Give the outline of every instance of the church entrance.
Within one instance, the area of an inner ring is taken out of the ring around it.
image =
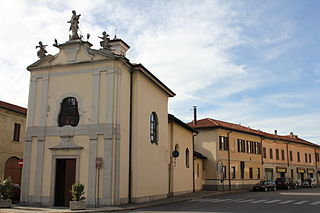
[[[55,187],[55,206],[69,206],[69,201],[71,201],[72,197],[70,191],[72,186],[75,182],[76,164],[76,159],[56,159],[56,166]]]

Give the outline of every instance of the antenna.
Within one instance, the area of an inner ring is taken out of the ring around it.
[[[117,39],[117,30],[115,26],[114,31],[114,39]]]

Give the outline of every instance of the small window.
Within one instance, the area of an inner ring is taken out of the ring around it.
[[[240,161],[240,176],[242,180],[244,177],[245,163],[244,161]]]
[[[222,169],[223,175],[223,179],[226,179],[227,177],[227,173],[226,166],[223,166]]]
[[[319,157],[319,153],[316,153],[316,162],[319,162],[320,158]]]
[[[74,127],[78,125],[79,121],[79,118],[78,103],[75,97],[67,97],[62,101],[61,106],[58,123],[59,127],[64,127],[62,126],[70,125]]]
[[[249,176],[251,180],[253,177],[253,168],[250,167],[249,170]]]
[[[228,138],[223,136],[219,136],[219,149],[222,150],[227,150],[229,149]]]
[[[313,162],[312,161],[312,158],[310,153],[309,155],[309,163]]]
[[[159,144],[158,143],[158,118],[156,113],[154,112],[152,112],[150,116],[150,139],[151,143]]]
[[[20,131],[21,125],[17,123],[14,123],[14,130],[13,137],[13,141],[18,142],[20,141]]]
[[[266,158],[267,154],[266,153],[266,149],[267,148],[263,147],[263,158]]]
[[[306,152],[305,155],[305,162],[308,163],[308,156]]]
[[[200,175],[200,166],[198,162],[197,164],[197,177],[201,176]]]
[[[297,161],[300,162],[300,152],[297,152]]]
[[[257,168],[257,179],[260,179],[261,175],[260,174],[260,168]]]
[[[276,159],[279,160],[279,149],[276,149]]]
[[[186,159],[185,157],[186,163],[185,161],[186,165],[186,168],[189,168],[190,167],[189,156],[189,149],[187,148],[185,152],[186,157],[185,155]]]
[[[270,159],[273,159],[273,152],[272,148],[269,149],[270,155]]]
[[[234,166],[231,167],[232,171],[231,169],[232,173],[232,179],[235,179],[236,177],[236,167]]]
[[[285,153],[283,149],[281,151],[281,159],[284,160],[285,160]]]
[[[246,148],[246,145],[245,140],[239,139],[238,140],[238,152],[245,152]]]
[[[293,154],[291,150],[289,153],[290,157],[290,161],[293,161]]]

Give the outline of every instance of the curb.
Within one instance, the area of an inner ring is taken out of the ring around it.
[[[233,194],[237,193],[248,192],[248,190],[235,190],[237,191],[233,191],[217,192],[216,193],[209,195],[195,195],[187,197],[180,197],[182,198],[176,197],[176,199],[171,199],[173,200],[164,199],[164,200],[152,203],[143,204],[135,206],[121,207],[115,207],[115,209],[110,209],[113,207],[82,210],[74,210],[70,211],[70,210],[67,211],[63,209],[60,210],[46,211],[42,209],[20,207],[8,209],[10,213],[19,213],[23,211],[29,211],[29,212],[33,211],[37,212],[60,213],[82,213],[103,212],[112,212],[129,211],[139,209],[146,208],[168,204],[183,202],[199,199],[209,198],[211,197],[224,195],[229,194]],[[0,208],[0,212],[2,212],[1,210]]]

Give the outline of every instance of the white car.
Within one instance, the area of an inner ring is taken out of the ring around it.
[[[310,188],[315,187],[317,186],[317,182],[315,178],[308,178],[306,179],[305,179],[303,183],[303,187],[312,187]]]

